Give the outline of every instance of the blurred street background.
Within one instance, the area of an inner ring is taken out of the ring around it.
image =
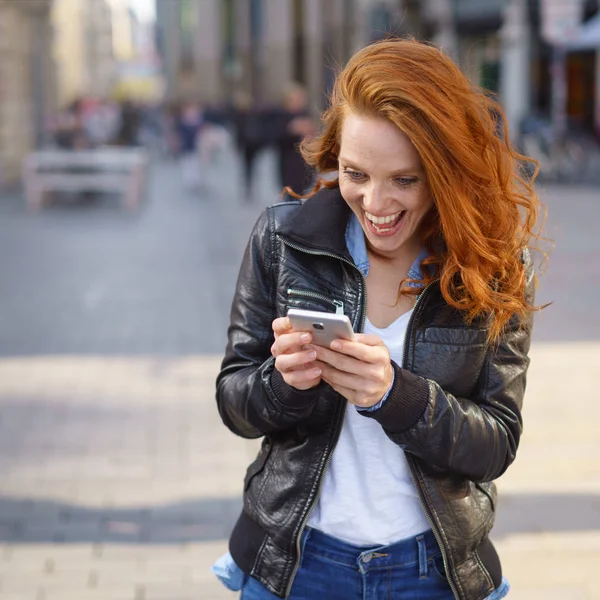
[[[210,566],[226,549],[228,536],[240,508],[243,476],[258,444],[233,437],[220,422],[214,400],[214,382],[225,346],[230,304],[240,259],[252,225],[264,207],[278,201],[284,183],[300,192],[307,181],[294,149],[295,142],[315,130],[336,70],[357,49],[382,37],[410,35],[438,43],[457,60],[474,82],[500,97],[515,145],[541,163],[538,190],[548,210],[546,235],[557,244],[539,284],[538,303],[553,302],[536,320],[524,414],[525,429],[517,460],[498,484],[501,494],[494,536],[515,600],[600,600],[600,399],[595,378],[600,362],[600,235],[600,0],[0,0],[0,600],[223,600],[234,597],[210,574]]]

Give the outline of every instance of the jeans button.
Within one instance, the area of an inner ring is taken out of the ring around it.
[[[363,562],[366,563],[370,562],[373,557],[373,554],[371,553],[367,553],[363,558]]]

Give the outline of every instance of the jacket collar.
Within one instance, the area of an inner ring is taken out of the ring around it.
[[[329,189],[324,188],[302,203],[300,209],[293,213],[293,217],[282,223],[275,232],[281,236],[304,247],[335,254],[353,261],[365,278],[369,270],[369,261],[363,232],[360,223],[341,195],[339,187]],[[408,272],[408,278],[418,280],[422,279],[420,264],[423,259],[429,255],[424,247]]]
[[[295,212],[291,218],[283,222],[278,228],[276,233],[300,245],[313,249],[333,253],[351,259],[346,243],[346,232],[349,219],[352,213],[349,207],[341,195],[339,187],[329,189],[324,188],[302,203],[301,207]]]

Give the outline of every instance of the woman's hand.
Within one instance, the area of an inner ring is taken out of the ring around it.
[[[314,362],[317,356],[314,348],[305,349],[312,339],[311,333],[294,331],[287,316],[273,320],[272,324],[275,340],[271,348],[272,354],[275,358],[275,368],[281,373],[284,380],[287,384],[299,390],[307,390],[317,386],[321,381],[321,370]]]
[[[341,340],[332,342],[331,349],[315,346],[310,346],[315,349],[322,372],[321,378],[351,403],[362,408],[368,408],[377,404],[387,393],[393,381],[393,370],[388,349],[378,336],[361,334],[356,336],[356,342]]]

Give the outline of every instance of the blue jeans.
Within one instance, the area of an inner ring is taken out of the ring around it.
[[[303,550],[300,568],[297,573],[288,600],[313,600],[320,597],[335,600],[455,600],[452,591],[444,575],[442,556],[433,533],[429,531],[419,535],[387,546],[373,548],[355,547],[314,529],[307,528],[302,539]],[[256,579],[248,577],[241,594],[241,600],[279,600]]]

